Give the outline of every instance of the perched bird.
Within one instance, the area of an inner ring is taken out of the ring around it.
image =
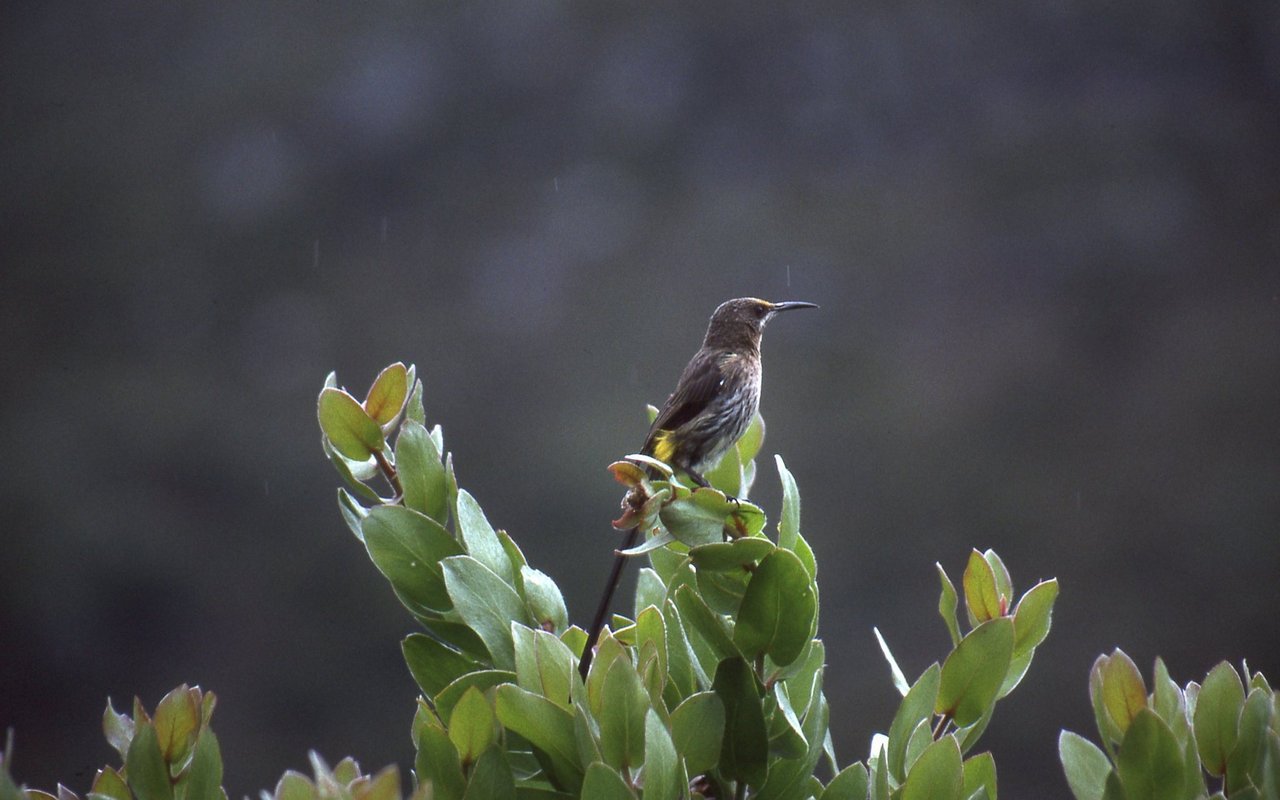
[[[816,304],[799,301],[774,303],[754,298],[739,298],[723,302],[713,313],[702,345],[684,369],[675,388],[652,423],[641,452],[682,471],[701,486],[709,485],[701,472],[713,466],[744,434],[759,409],[762,373],[760,347],[764,326],[778,312],[803,308],[817,308]],[[595,646],[625,564],[625,556],[619,554],[615,562],[596,613],[579,666],[580,675],[586,679]],[[630,549],[638,538],[639,528],[630,528],[621,549]]]
[[[762,375],[760,347],[764,326],[775,314],[787,310],[818,307],[813,303],[798,301],[772,303],[754,298],[739,298],[722,303],[712,315],[702,346],[686,366],[676,386],[652,424],[641,451],[687,473],[698,485],[708,485],[701,472],[713,465],[745,432],[758,410]]]

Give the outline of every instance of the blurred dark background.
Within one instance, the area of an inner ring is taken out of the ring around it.
[[[316,748],[332,761],[350,752],[369,768],[411,762],[412,685],[398,647],[413,625],[335,512],[335,477],[321,454],[313,401],[329,369],[357,393],[391,360],[417,362],[431,422],[442,422],[463,483],[566,591],[575,620],[588,617],[616,540],[609,527],[620,492],[603,467],[641,442],[644,403],[663,400],[720,300],[743,295],[818,301],[822,310],[775,321],[765,342],[768,433],[756,499],[777,515],[773,452],[785,455],[804,494],[804,530],[818,553],[834,738],[842,761],[865,757],[871,733],[886,730],[897,699],[870,630],[879,625],[912,677],[947,650],[936,608],[936,560],[958,579],[970,546],[997,548],[1021,589],[1052,575],[1063,583],[1053,631],[1021,688],[1002,704],[983,744],[996,752],[1004,796],[1066,798],[1055,742],[1062,726],[1094,737],[1086,680],[1093,657],[1120,645],[1148,672],[1157,653],[1183,683],[1225,658],[1280,675],[1280,18],[1275,2],[844,3],[758,11],[580,4],[338,3],[21,3],[2,12],[3,215],[3,576],[0,580],[0,727],[16,728],[16,776],[31,785],[87,790],[95,768],[114,759],[98,728],[105,700],[154,702],[182,680],[215,690],[230,795],[255,795]]]

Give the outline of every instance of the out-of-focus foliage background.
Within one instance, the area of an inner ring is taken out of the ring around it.
[[[823,310],[779,318],[766,336],[768,453],[783,452],[802,485],[805,531],[818,553],[835,740],[843,760],[864,756],[872,731],[886,729],[896,698],[869,629],[878,624],[913,676],[947,647],[936,606],[935,559],[958,577],[970,545],[997,548],[1021,586],[1055,574],[1064,586],[1053,631],[1023,686],[1000,707],[987,739],[1000,764],[1003,796],[1067,797],[1054,750],[1059,727],[1092,733],[1085,678],[1095,654],[1121,644],[1145,667],[1160,652],[1183,682],[1225,657],[1280,675],[1280,16],[1274,2],[1066,2],[1020,4],[846,3],[767,11],[552,3],[66,3],[8,6],[0,30],[4,368],[0,642],[0,727],[15,727],[18,779],[82,790],[111,754],[97,729],[105,698],[155,700],[180,680],[214,688],[231,796],[254,794],[306,760],[306,749],[408,767],[414,690],[397,645],[413,625],[336,515],[333,475],[320,450],[313,398],[330,368],[356,392],[393,359],[418,362],[430,419],[443,424],[463,481],[536,564],[564,583],[575,619],[588,617],[615,540],[608,525],[620,494],[603,467],[641,442],[644,402],[662,402],[720,300],[741,295],[819,301]],[[776,510],[777,482],[766,459],[756,499]]]

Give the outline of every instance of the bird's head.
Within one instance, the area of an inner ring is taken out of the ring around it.
[[[721,346],[733,349],[747,345],[758,345],[765,324],[778,312],[804,308],[818,308],[816,304],[800,301],[771,302],[756,298],[738,298],[722,303],[712,315],[704,344],[708,346]]]

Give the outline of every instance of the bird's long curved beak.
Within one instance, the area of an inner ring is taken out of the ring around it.
[[[804,301],[783,301],[785,302],[773,303],[771,310],[774,313],[788,310],[808,308],[819,308],[818,304]]]

